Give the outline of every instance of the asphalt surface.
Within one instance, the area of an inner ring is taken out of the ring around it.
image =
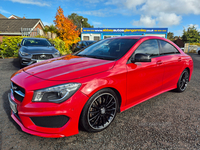
[[[82,131],[78,134],[70,137],[58,138],[44,138],[31,135],[22,132],[19,126],[14,122],[10,116],[10,109],[7,97],[10,87],[10,76],[19,69],[19,65],[17,59],[0,59],[0,150],[15,149],[25,150],[30,149],[36,150],[41,149],[49,150],[84,149],[160,149],[200,149],[200,55],[194,54],[189,54],[192,56],[194,63],[194,71],[190,82],[186,91],[182,93],[177,93],[172,91],[164,93],[138,105],[117,115],[113,123],[104,131],[97,133],[89,133]]]

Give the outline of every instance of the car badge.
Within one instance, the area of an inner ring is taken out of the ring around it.
[[[18,88],[16,86],[12,86],[12,90],[16,90]]]
[[[40,55],[40,58],[46,58],[46,55],[42,54],[44,55]]]

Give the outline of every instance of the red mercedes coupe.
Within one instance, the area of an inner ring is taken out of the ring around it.
[[[186,54],[177,46],[172,42],[164,38],[151,36],[125,36],[102,40],[72,55],[68,55],[61,57],[43,61],[24,68],[12,75],[11,80],[11,92],[8,96],[11,109],[11,115],[24,132],[43,137],[59,137],[70,136],[78,133],[80,125],[85,130],[89,132],[97,132],[103,130],[109,126],[114,119],[117,112],[121,112],[164,92],[174,89],[179,92],[185,91],[193,71],[193,61],[191,57]]]

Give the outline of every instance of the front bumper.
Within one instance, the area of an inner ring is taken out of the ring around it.
[[[88,99],[88,97],[83,94],[79,91],[78,91],[70,98],[66,101],[60,104],[39,102],[31,102],[32,96],[33,96],[33,92],[32,91],[28,92],[26,90],[26,96],[25,96],[23,101],[21,102],[15,99],[12,93],[8,95],[9,99],[15,103],[16,105],[17,113],[12,111],[11,112],[11,116],[24,132],[38,136],[55,138],[74,135],[74,134],[78,134],[79,118],[84,105]],[[61,116],[59,115],[66,116],[70,119],[61,127],[54,127],[56,128],[48,127],[44,127],[38,126],[30,119],[33,117],[38,117],[57,116]]]
[[[34,54],[34,55],[38,55],[38,57],[37,58],[33,57],[33,55],[25,56],[21,56],[23,55],[19,54],[20,59],[20,63],[22,66],[26,66],[39,62],[50,59],[58,57],[60,57],[60,55],[48,54]],[[40,58],[39,55],[50,55],[48,57],[44,58]]]

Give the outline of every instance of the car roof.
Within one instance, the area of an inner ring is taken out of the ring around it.
[[[94,40],[83,40],[82,43],[83,41],[88,42],[97,42]]]
[[[48,40],[45,38],[22,38],[25,39],[33,39],[31,40],[37,39],[44,40]]]
[[[153,36],[139,35],[134,35],[132,36],[124,36],[114,37],[112,38],[119,39],[140,39],[144,38],[151,39],[166,39],[158,36]]]

